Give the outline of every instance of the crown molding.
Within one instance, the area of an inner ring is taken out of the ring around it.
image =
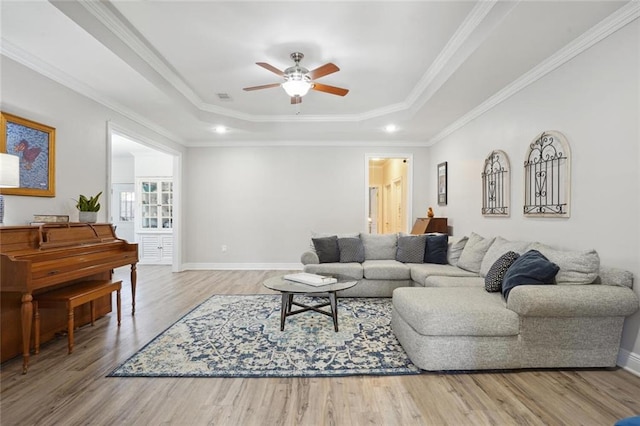
[[[640,17],[640,2],[632,0],[558,51],[489,98],[484,102],[428,140],[427,144],[430,146],[440,141],[517,93],[545,76],[549,73],[625,26]]]
[[[178,136],[133,111],[110,99],[101,95],[90,87],[57,68],[52,66],[44,61],[20,48],[2,37],[0,45],[0,54],[9,58],[62,85],[118,113],[132,120],[154,132],[183,145],[184,141]]]
[[[396,148],[405,148],[427,147],[426,141],[411,141],[401,140],[385,141],[381,140],[355,141],[343,141],[329,140],[321,141],[289,140],[267,141],[228,140],[224,141],[200,141],[188,143],[187,148],[214,148],[237,147],[267,147],[286,146],[309,147],[364,147],[368,148],[373,147]]]

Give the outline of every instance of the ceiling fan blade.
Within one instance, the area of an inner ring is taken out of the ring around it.
[[[302,103],[302,97],[298,96],[294,96],[292,97],[291,98],[291,104],[293,105]]]
[[[255,86],[243,88],[243,90],[248,91],[258,90],[263,89],[275,87],[277,87],[281,85],[281,83],[273,83],[271,84],[262,85],[258,86]]]
[[[326,64],[321,66],[309,72],[309,75],[312,80],[319,78],[338,71],[340,70],[339,67],[332,63],[328,63]]]
[[[267,63],[261,62],[257,62],[256,64],[280,76],[284,76],[284,72]]]
[[[345,96],[349,91],[348,89],[317,83],[313,83],[312,89],[314,90],[328,93],[341,96]]]

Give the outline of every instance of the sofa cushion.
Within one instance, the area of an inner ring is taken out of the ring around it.
[[[340,262],[343,263],[357,262],[361,263],[364,262],[364,247],[362,241],[358,236],[354,238],[338,238],[339,253],[340,257]]]
[[[469,238],[465,236],[461,238],[449,238],[448,246],[447,259],[448,264],[453,266],[457,266],[457,263],[462,252]]]
[[[331,263],[309,264],[304,266],[304,272],[319,274],[325,273],[328,274],[339,274],[359,279],[363,279],[363,268],[361,263],[357,263]]]
[[[519,254],[513,251],[508,251],[498,258],[491,267],[485,277],[485,290],[489,292],[501,292],[504,277],[507,271],[519,257]]]
[[[505,299],[508,299],[509,292],[515,287],[521,285],[541,285],[554,284],[554,280],[559,270],[559,266],[550,261],[542,254],[536,250],[529,250],[515,261],[507,271],[504,277],[502,288],[502,293]]]
[[[448,240],[448,234],[437,234],[426,234],[426,244],[424,256],[424,263],[447,264]]]
[[[393,260],[396,258],[397,244],[397,234],[370,234],[362,233],[360,234],[365,250],[365,260]]]
[[[498,293],[488,293],[481,286],[476,288],[461,287],[439,288],[399,288],[393,291],[392,302],[394,311],[420,335],[447,336],[516,336],[519,332],[519,315],[505,307],[505,303]]]
[[[397,241],[397,250],[395,259],[400,262],[409,263],[423,263],[425,255],[425,251],[427,236],[423,234],[424,235],[399,235]]]
[[[320,263],[331,263],[340,261],[340,256],[337,236],[334,235],[329,237],[313,238],[312,240],[317,254],[319,259]]]
[[[482,261],[486,253],[493,242],[495,238],[485,238],[477,234],[472,232],[463,249],[457,264],[458,267],[472,272],[479,273]]]
[[[411,275],[409,266],[395,260],[367,260],[362,264],[363,270],[364,278],[380,280],[405,280],[410,279]]]
[[[537,250],[551,261],[559,266],[560,270],[556,277],[557,284],[590,284],[594,282],[598,275],[600,264],[599,256],[595,250],[576,251],[559,249],[537,242],[532,244],[530,248]]]
[[[410,265],[411,273],[411,279],[415,282],[424,287],[426,278],[430,276],[440,276],[463,277],[477,277],[477,274],[459,268],[448,264],[444,265],[438,264],[424,263],[426,264],[414,264]]]
[[[458,277],[433,275],[426,278],[425,281],[425,287],[484,287],[484,280],[482,277],[476,276]]]
[[[499,258],[504,254],[510,251],[514,252],[520,255],[528,250],[532,242],[522,241],[510,241],[498,236],[491,245],[487,251],[482,261],[480,269],[480,276],[485,277],[498,258]]]

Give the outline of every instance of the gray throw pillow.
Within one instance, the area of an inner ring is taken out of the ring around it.
[[[425,250],[427,238],[426,234],[421,235],[398,236],[398,244],[396,256],[397,261],[405,263],[423,263],[425,254]]]
[[[504,277],[511,265],[518,259],[520,255],[513,251],[508,251],[498,258],[491,267],[485,277],[485,290],[488,292],[500,292],[502,289],[502,285]]]
[[[317,254],[319,259],[320,263],[330,263],[339,262],[340,258],[338,242],[338,238],[334,235],[335,236],[320,238],[313,238],[312,240]]]
[[[485,238],[477,234],[472,232],[461,254],[457,264],[459,268],[475,273],[479,273],[482,261],[489,248],[494,241],[494,238]]]
[[[458,261],[463,250],[469,238],[465,236],[459,239],[450,238],[448,243],[447,262],[453,266],[457,266]]]
[[[360,238],[356,237],[357,238],[338,238],[338,242],[340,258],[340,263],[347,263],[356,262],[360,263],[364,262],[365,258],[364,251],[364,246]]]

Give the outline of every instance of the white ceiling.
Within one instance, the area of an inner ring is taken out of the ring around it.
[[[120,112],[158,132],[188,146],[242,143],[397,143],[423,145],[436,142],[459,126],[558,66],[640,14],[638,1],[333,1],[156,1],[152,0],[81,2],[67,0],[1,1],[2,54],[32,68]],[[331,61],[342,69],[317,81],[349,89],[345,98],[311,90],[300,105],[292,105],[281,87],[248,92],[242,87],[281,82],[279,77],[254,63],[266,62],[281,70],[293,64],[288,55],[296,50],[305,54],[302,65],[312,69]],[[383,128],[393,122],[399,131],[388,135]],[[218,125],[229,129],[222,135],[212,131]],[[220,100],[218,94],[227,93],[232,100]]]

